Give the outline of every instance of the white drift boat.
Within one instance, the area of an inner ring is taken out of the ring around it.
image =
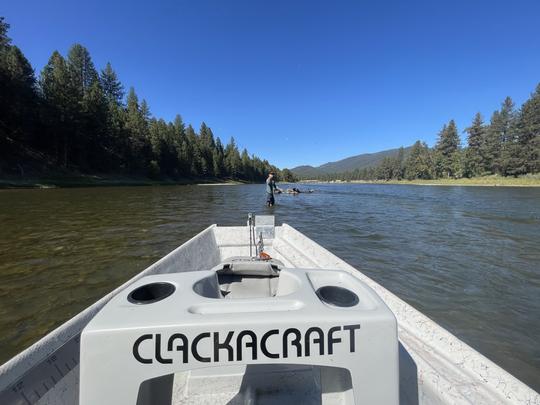
[[[384,288],[288,225],[274,226],[274,218],[262,216],[246,227],[221,227],[212,225],[0,367],[0,404],[132,405],[195,404],[304,404],[540,404],[540,395]]]

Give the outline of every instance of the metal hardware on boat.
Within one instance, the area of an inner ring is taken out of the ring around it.
[[[254,227],[253,219],[253,215],[254,214],[250,213],[248,215],[248,226],[249,238],[250,242],[249,243],[249,247],[250,251],[249,252],[250,257],[253,257],[252,251],[252,247],[254,243],[253,238],[253,225]]]
[[[258,258],[259,257],[263,254],[264,250],[264,245],[262,233],[261,231],[259,234],[259,240],[257,246],[258,246],[257,250],[258,254]]]

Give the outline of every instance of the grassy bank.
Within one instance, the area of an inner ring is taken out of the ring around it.
[[[54,175],[50,176],[23,177],[15,176],[5,176],[0,178],[0,189],[27,188],[64,188],[87,187],[120,186],[146,186],[169,185],[218,184],[243,184],[243,182],[234,180],[213,178],[190,178],[175,180],[170,179],[156,180],[143,177],[130,177],[109,175],[105,176],[89,175]]]
[[[415,180],[396,180],[384,181],[380,180],[376,181],[351,181],[348,183],[373,184],[392,184],[415,185],[442,186],[487,186],[518,187],[540,187],[540,174],[528,175],[518,177],[484,176],[484,177],[465,178],[457,179]],[[331,182],[329,183],[346,183],[341,181]]]

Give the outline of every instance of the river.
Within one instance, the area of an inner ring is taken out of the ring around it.
[[[4,362],[60,324],[212,223],[223,225],[244,225],[248,212],[275,215],[278,223],[289,223],[399,296],[536,390],[540,392],[540,188],[410,186],[406,185],[309,185],[317,191],[312,194],[278,195],[276,207],[265,208],[264,185],[211,186],[122,187],[0,191],[0,363]]]

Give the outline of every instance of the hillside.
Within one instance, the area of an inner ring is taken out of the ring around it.
[[[385,157],[392,157],[398,155],[399,148],[395,148],[374,153],[369,153],[352,156],[338,161],[325,163],[325,164],[315,167],[307,165],[298,166],[290,170],[298,177],[306,179],[309,178],[314,178],[322,174],[348,172],[356,169],[360,169],[377,166],[382,162]],[[405,156],[410,152],[411,147],[404,148]]]

